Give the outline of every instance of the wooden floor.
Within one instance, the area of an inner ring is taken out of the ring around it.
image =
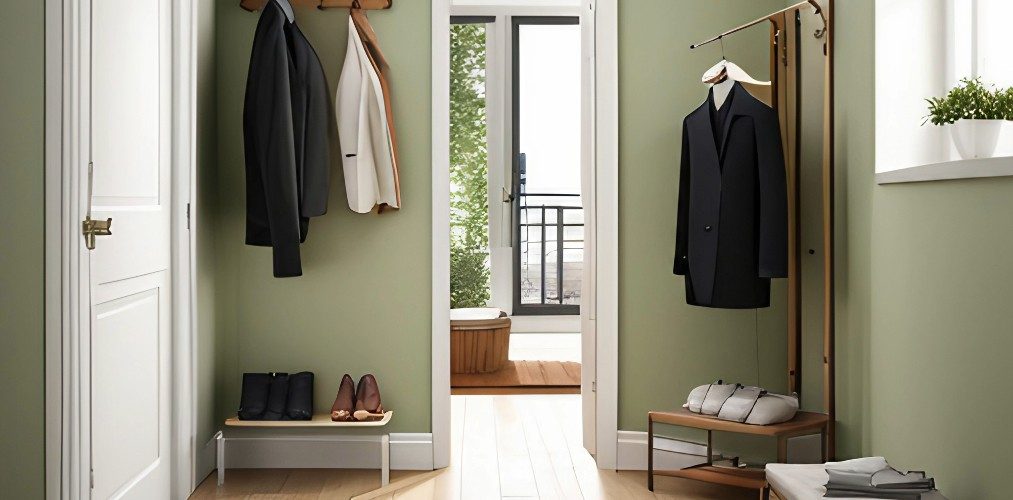
[[[504,368],[495,372],[479,374],[451,374],[452,395],[471,394],[580,394],[581,365],[576,362],[523,360],[525,361],[509,361]]]
[[[393,472],[391,487],[355,498],[361,500],[372,498],[415,500],[530,498],[555,499],[756,499],[756,492],[674,478],[656,477],[654,493],[647,491],[645,472],[598,471],[592,457],[581,446],[580,397],[572,395],[524,395],[520,396],[454,396],[452,404],[452,454],[450,467],[436,472]],[[216,489],[213,475],[203,482],[192,498],[336,499],[353,497],[379,485],[377,471],[319,470],[230,470],[225,488]]]

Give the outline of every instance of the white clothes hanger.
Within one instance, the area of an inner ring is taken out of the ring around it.
[[[721,43],[722,57],[720,61],[705,72],[702,77],[702,82],[711,85],[714,96],[715,107],[719,109],[722,106],[736,81],[748,84],[767,86],[771,85],[771,81],[759,81],[752,77],[740,67],[736,64],[725,59],[723,49],[723,39],[718,38]]]
[[[770,81],[759,81],[752,77],[739,66],[733,62],[723,59],[707,70],[702,77],[702,82],[712,82],[719,77],[723,70],[726,74],[727,78],[732,80],[750,84],[768,86],[772,85]]]
[[[288,0],[277,0],[278,4],[282,9],[290,23],[295,23],[295,18],[294,11],[291,5]]]

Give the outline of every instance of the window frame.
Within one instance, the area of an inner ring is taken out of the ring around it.
[[[580,16],[563,16],[540,15],[536,16],[510,16],[511,37],[510,56],[511,66],[510,70],[511,86],[510,90],[511,112],[511,137],[512,207],[511,229],[513,234],[512,263],[512,295],[513,299],[512,316],[545,316],[550,315],[575,316],[580,314],[580,304],[526,304],[521,301],[521,227],[520,207],[521,201],[519,179],[521,167],[520,136],[520,101],[519,97],[520,71],[520,54],[519,47],[520,27],[526,25],[580,25]],[[563,256],[559,254],[557,265],[561,273]],[[540,243],[545,253],[545,240]],[[557,284],[562,290],[562,280]],[[563,220],[556,223],[562,224]]]

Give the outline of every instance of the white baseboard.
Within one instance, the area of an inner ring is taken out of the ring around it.
[[[654,457],[656,469],[680,469],[705,462],[706,446],[664,437],[655,436],[655,446]],[[617,470],[647,470],[647,433],[638,431],[618,431]],[[788,463],[822,463],[819,434],[788,439]],[[712,451],[716,455],[735,455],[732,453],[724,453],[718,448]]]
[[[433,455],[433,439],[431,433],[395,433],[390,435],[391,461],[391,470],[434,470]]]
[[[199,446],[196,454],[195,475],[195,485],[199,485],[203,480],[215,470],[216,466],[216,440],[213,438],[202,446]]]
[[[369,435],[297,436],[259,432],[255,435],[227,436],[225,453],[227,469],[238,468],[324,468],[379,469],[381,465],[380,436]],[[432,435],[428,433],[390,433],[391,468],[395,470],[433,470],[433,454]]]
[[[511,333],[577,333],[581,332],[580,315],[563,315],[559,316],[551,315],[536,315],[534,316],[511,316]]]
[[[654,460],[656,469],[681,469],[706,462],[706,447],[696,444],[663,437],[655,436],[655,443]],[[647,433],[636,431],[618,431],[617,458],[616,469],[621,470],[647,470]]]

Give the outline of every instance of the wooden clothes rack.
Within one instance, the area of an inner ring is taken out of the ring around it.
[[[798,30],[802,9],[812,7],[823,23],[823,28],[815,31],[812,36],[823,41],[824,64],[822,190],[823,254],[823,341],[824,410],[829,418],[826,447],[829,460],[835,459],[836,444],[835,421],[835,383],[834,236],[834,95],[832,39],[833,35],[833,0],[828,0],[825,9],[815,0],[806,0],[731,29],[691,46],[693,50],[765,21],[772,23],[770,30],[771,105],[779,112],[786,161],[789,201],[788,370],[789,391],[801,393],[801,344],[802,338],[801,297],[800,198],[799,165],[801,150],[799,138],[800,108],[800,75],[798,70],[801,35]]]
[[[779,113],[787,177],[789,218],[788,235],[788,374],[789,390],[801,394],[802,299],[801,292],[800,200],[799,163],[801,152],[799,133],[801,119],[800,78],[799,66],[801,34],[799,29],[802,10],[809,7],[821,18],[824,27],[813,32],[814,37],[823,41],[824,66],[822,187],[823,257],[823,404],[825,415],[800,412],[796,419],[806,420],[812,425],[804,431],[819,431],[819,425],[825,425],[822,450],[825,460],[834,460],[836,449],[835,367],[834,220],[834,121],[833,22],[834,0],[826,0],[826,8],[816,0],[806,0],[728,30],[690,46],[694,49],[722,39],[727,36],[766,21],[770,22],[770,67],[771,71],[770,104]],[[768,493],[762,471],[749,472],[738,469],[708,466],[713,458],[708,456],[706,466],[674,471],[649,471],[649,486],[653,474],[674,475],[718,483],[748,487],[761,486],[761,499]],[[779,426],[753,426],[735,423],[725,425],[694,415],[683,415],[677,412],[650,412],[649,429],[655,421],[704,429],[738,433],[775,435],[778,429],[785,430],[785,436],[796,435],[791,420]],[[778,461],[785,461],[786,445],[779,440]],[[652,448],[649,452],[649,465],[654,461]]]
[[[390,9],[394,0],[288,0],[292,6],[311,7],[320,9],[333,8],[352,8],[354,4],[358,4],[358,8],[365,10],[371,10]],[[247,11],[257,11],[262,9],[270,0],[240,0],[240,6]]]

